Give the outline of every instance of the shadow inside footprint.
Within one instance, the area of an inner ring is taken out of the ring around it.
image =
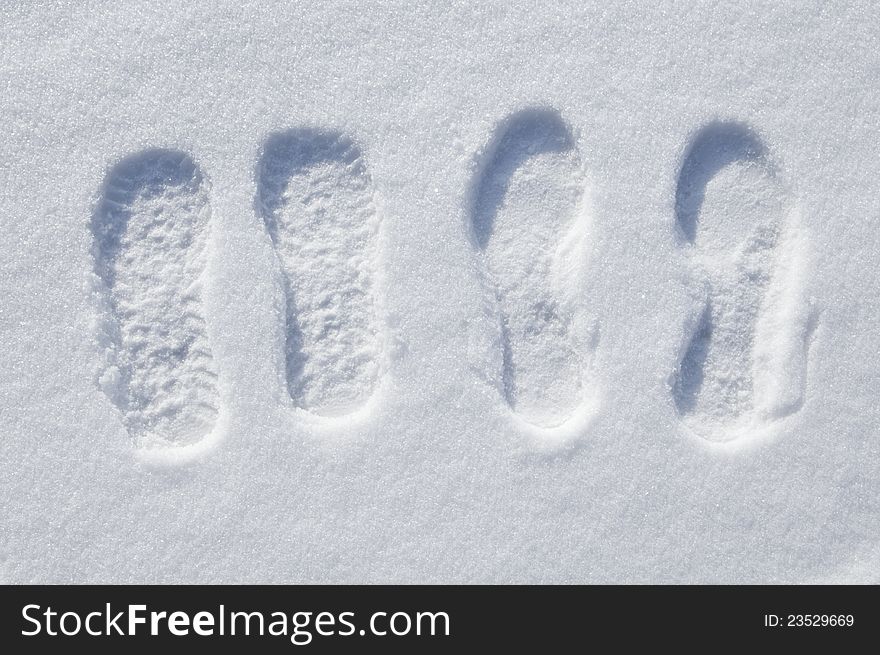
[[[202,304],[202,275],[205,267],[210,218],[207,185],[197,165],[183,152],[165,149],[147,149],[122,160],[109,171],[101,190],[101,198],[91,219],[95,273],[102,282],[108,310],[102,325],[108,359],[99,384],[120,410],[129,433],[138,446],[158,447],[191,445],[200,441],[212,431],[219,411],[216,372]]]
[[[108,288],[112,288],[115,280],[115,270],[113,265],[119,254],[123,236],[128,228],[136,202],[160,196],[170,188],[186,189],[194,192],[203,182],[199,169],[188,155],[180,151],[168,149],[151,148],[126,157],[117,163],[106,177],[101,189],[101,200],[91,218],[90,226],[96,250],[95,266],[96,272]]]
[[[733,122],[714,122],[701,129],[695,136],[681,167],[675,199],[675,221],[686,243],[693,269],[707,296],[672,386],[676,410],[701,437],[711,441],[731,441],[762,426],[770,417],[782,415],[779,389],[787,386],[786,379],[804,357],[797,347],[781,348],[779,344],[788,344],[801,327],[778,320],[781,314],[796,311],[790,308],[797,298],[797,279],[791,277],[791,267],[779,262],[785,248],[793,203],[760,137],[746,125]]]
[[[712,337],[711,300],[701,315],[689,346],[681,362],[679,374],[676,378],[674,383],[673,394],[678,412],[682,415],[690,414],[695,410],[704,379],[704,373]]]
[[[283,131],[267,138],[258,169],[256,209],[262,217],[280,265],[285,298],[285,364],[288,393],[297,406],[327,417],[347,414],[362,406],[375,390],[381,371],[382,349],[375,284],[378,249],[379,218],[373,202],[372,183],[358,145],[339,132],[306,128]]]
[[[677,225],[688,242],[694,243],[698,220],[704,200],[706,188],[710,180],[722,169],[737,161],[764,161],[766,154],[766,148],[760,139],[748,125],[742,123],[717,121],[708,124],[696,134],[689,148],[679,175],[675,201],[675,212]]]
[[[493,232],[496,215],[505,197],[512,175],[527,160],[543,153],[559,153],[569,151],[574,147],[574,140],[568,127],[557,111],[545,108],[528,108],[515,113],[498,126],[487,150],[490,154],[482,175],[477,176],[478,182],[472,192],[472,229],[476,244],[481,251],[485,249]]]
[[[545,428],[556,427],[566,422],[583,402],[585,357],[576,288],[578,271],[582,270],[581,252],[565,245],[580,242],[587,230],[581,203],[584,189],[580,159],[571,130],[557,111],[545,108],[529,108],[516,113],[500,123],[491,138],[470,193],[470,230],[473,244],[483,260],[486,287],[496,299],[501,358],[500,385],[508,406],[527,423]]]

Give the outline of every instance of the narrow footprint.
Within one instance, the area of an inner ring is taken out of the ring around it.
[[[101,378],[101,386],[122,412],[123,420],[135,444],[140,447],[179,446],[197,443],[212,431],[218,415],[217,377],[202,308],[202,284],[211,216],[206,183],[194,162],[184,153],[167,150],[147,150],[123,160],[109,172],[91,224],[94,241],[95,270],[106,297],[107,364]]]
[[[511,116],[499,128],[486,156],[486,163],[474,189],[471,219],[473,239],[484,260],[485,284],[496,300],[502,353],[502,383],[504,396],[511,409],[528,423],[547,428],[564,424],[584,401],[585,347],[580,334],[576,294],[577,276],[584,256],[575,245],[586,229],[582,207],[584,182],[580,159],[570,130],[557,112],[544,109],[528,109]]]
[[[280,264],[286,303],[285,357],[288,392],[296,405],[321,416],[337,416],[351,413],[364,405],[374,392],[380,379],[383,348],[378,316],[376,281],[378,250],[379,218],[373,199],[372,183],[357,145],[339,133],[304,129],[275,134],[267,140],[259,167],[257,207],[264,220]]]
[[[713,123],[701,130],[693,140],[680,172],[676,194],[676,221],[690,252],[695,276],[702,281],[704,305],[672,386],[677,412],[694,432],[711,441],[730,441],[761,428],[765,424],[797,409],[803,396],[807,321],[801,320],[803,307],[799,296],[797,263],[800,255],[796,207],[759,137],[746,126],[735,123]]]

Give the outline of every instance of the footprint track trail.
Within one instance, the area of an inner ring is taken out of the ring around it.
[[[108,174],[91,222],[95,271],[101,283],[106,309],[104,328],[106,360],[99,383],[120,410],[129,433],[137,447],[183,446],[198,443],[213,431],[219,412],[217,374],[203,311],[203,280],[211,218],[207,184],[192,158],[179,151],[153,149],[134,154],[114,166]]]
[[[693,270],[701,282],[704,306],[684,354],[672,388],[677,413],[692,430],[709,441],[733,441],[797,409],[803,393],[804,341],[804,325],[796,316],[800,300],[796,267],[800,246],[796,238],[796,206],[760,138],[747,125],[717,122],[704,127],[694,138],[681,169],[676,192],[676,222],[689,251]]]
[[[543,428],[555,428],[565,423],[585,400],[584,370],[586,354],[580,328],[580,314],[575,296],[583,254],[575,245],[586,229],[582,207],[584,187],[582,167],[571,131],[556,110],[527,109],[514,114],[499,126],[487,152],[486,163],[475,183],[472,200],[471,223],[472,236],[483,261],[484,283],[494,298],[497,307],[502,355],[502,383],[504,398],[513,412],[530,424]]]
[[[258,171],[257,210],[263,218],[280,266],[285,298],[285,360],[287,391],[296,406],[326,417],[349,415],[365,405],[375,392],[382,374],[383,344],[378,313],[377,284],[380,218],[374,202],[372,182],[362,155],[353,141],[339,132],[310,129],[296,129],[272,135],[265,144]]]

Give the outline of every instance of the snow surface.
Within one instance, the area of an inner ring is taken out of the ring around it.
[[[745,2],[645,3],[321,3],[175,2],[3,3],[0,42],[0,582],[880,582],[880,405],[878,398],[880,295],[880,12],[868,3]]]

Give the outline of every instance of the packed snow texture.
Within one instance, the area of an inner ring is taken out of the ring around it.
[[[868,3],[481,3],[317,3],[175,2],[122,3],[7,3],[0,27],[0,217],[4,237],[0,245],[0,582],[880,582],[880,465],[878,388],[880,301],[880,12]]]
[[[381,338],[376,312],[374,273],[379,222],[372,201],[371,185],[363,160],[355,145],[345,137],[308,130],[271,136],[266,146],[258,179],[259,205],[283,272],[285,295],[286,336],[285,353],[288,390],[296,405],[322,414],[337,415],[354,411],[370,397],[376,385],[381,357]]]
[[[789,199],[759,139],[742,126],[733,124],[711,124],[696,135],[681,168],[676,195],[676,220],[681,234],[694,251],[695,266],[703,280],[705,300],[674,383],[673,393],[679,413],[695,432],[712,441],[740,441],[761,435],[763,422],[774,420],[799,408],[805,384],[804,366],[812,323],[809,304],[801,292],[798,266],[806,247],[799,235],[796,208]]]
[[[201,176],[188,156],[173,152],[147,151],[119,163],[109,175],[93,223],[96,272],[110,300],[102,313],[106,326],[100,337],[108,343],[108,366],[99,379],[109,398],[118,406],[137,448],[184,444],[198,441],[212,431],[217,415],[216,373],[201,306],[201,281],[210,216],[209,198]]]
[[[486,165],[478,179],[471,217],[475,246],[484,253],[486,270],[484,276],[497,301],[503,394],[512,410],[529,422],[545,428],[564,425],[583,400],[586,369],[585,338],[579,338],[579,271],[584,257],[583,242],[577,238],[585,221],[580,206],[583,193],[583,176],[570,131],[556,111],[522,111],[501,124],[497,144],[492,144]]]

